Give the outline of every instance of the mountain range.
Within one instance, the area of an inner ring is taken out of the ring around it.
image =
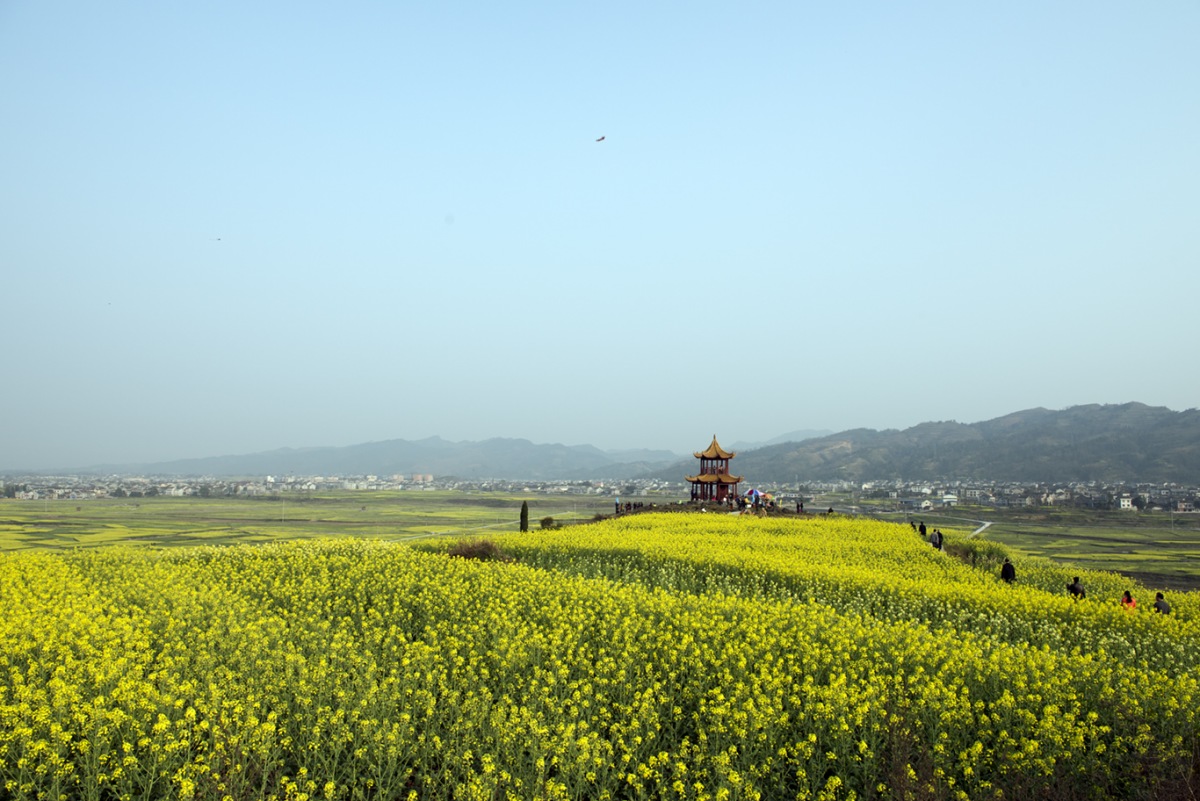
[[[1200,486],[1200,410],[1175,411],[1138,403],[1115,405],[1081,405],[1058,411],[1036,408],[977,423],[928,422],[903,430],[856,429],[801,442],[771,445],[740,454],[731,467],[749,480],[768,482],[904,479],[910,480],[965,479],[1030,482],[1057,482],[1078,481],[1167,483]]]
[[[604,451],[589,445],[536,444],[526,439],[496,438],[475,442],[469,441],[451,442],[436,436],[414,441],[398,439],[336,447],[283,448],[259,453],[188,459],[142,464],[101,465],[69,472],[104,474],[132,474],[174,476],[248,477],[269,475],[326,476],[372,475],[384,476],[422,474],[469,479],[549,480],[579,478],[612,479],[638,476],[678,460],[680,455],[664,450],[638,450]]]
[[[786,483],[804,481],[904,479],[925,480],[952,478],[1009,481],[1125,481],[1200,485],[1200,410],[1178,411],[1136,403],[1118,405],[1081,405],[1058,411],[1036,408],[977,423],[928,422],[903,430],[856,429],[835,433],[799,430],[763,443],[737,443],[725,447],[738,452],[730,468],[750,483]],[[415,441],[398,439],[340,447],[287,448],[252,454],[130,465],[104,465],[70,471],[75,473],[198,476],[329,475],[406,475],[415,473],[469,479],[556,480],[659,478],[678,482],[699,468],[695,458],[662,450],[604,451],[589,445],[536,444],[524,439],[495,438],[477,442],[454,442],[432,437]]]

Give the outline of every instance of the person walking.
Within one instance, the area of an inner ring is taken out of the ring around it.
[[[1066,586],[1068,592],[1072,595],[1075,600],[1079,600],[1086,597],[1086,593],[1084,588],[1080,581],[1079,577],[1074,577],[1072,582]]]
[[[1171,613],[1171,605],[1166,601],[1162,592],[1158,592],[1156,595],[1156,599],[1153,605],[1153,608],[1156,613],[1167,615]]]
[[[1010,559],[1006,557],[1004,560],[1001,570],[1001,579],[1007,583],[1010,584],[1014,583],[1016,578],[1015,566],[1011,563]]]
[[[1136,601],[1132,596],[1130,591],[1126,590],[1124,592],[1120,602],[1122,607],[1127,611],[1132,612],[1136,610]]]

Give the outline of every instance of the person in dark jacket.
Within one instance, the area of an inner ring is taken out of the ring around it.
[[[1158,592],[1153,606],[1154,612],[1162,614],[1169,615],[1171,611],[1170,603],[1166,602],[1162,592]]]
[[[1082,599],[1086,597],[1086,593],[1080,581],[1079,577],[1074,577],[1072,583],[1067,585],[1067,591],[1077,600]]]
[[[1001,570],[1001,579],[1007,583],[1011,584],[1015,582],[1016,575],[1015,571],[1015,567],[1011,562],[1009,558],[1005,558]]]

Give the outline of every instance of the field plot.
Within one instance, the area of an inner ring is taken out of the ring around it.
[[[1017,523],[1000,525],[988,530],[989,538],[1027,551],[1041,554],[1062,561],[1080,564],[1097,569],[1122,572],[1145,581],[1186,588],[1200,587],[1200,532],[1193,529],[1144,527],[1135,528],[1123,527],[1115,528],[1092,525],[1044,526]]]
[[[520,504],[527,499],[533,528],[547,515],[562,523],[590,521],[596,514],[611,514],[611,499],[594,496],[480,494],[408,491],[384,493],[351,492],[255,499],[201,498],[157,498],[81,501],[20,501],[0,499],[0,551],[35,549],[55,550],[118,544],[167,547],[213,544],[250,544],[281,540],[350,536],[400,540],[427,536],[516,531]],[[1015,548],[1021,555],[1041,556],[1091,569],[1119,572],[1145,584],[1180,590],[1200,589],[1200,516],[1115,512],[1101,513],[1066,510],[1006,511],[961,507],[949,512],[910,513],[932,525],[971,530],[987,519],[993,522],[980,537]],[[822,499],[843,508],[846,499]]]
[[[356,536],[396,540],[433,534],[517,530],[522,499],[529,501],[532,524],[548,515],[564,522],[590,519],[598,512],[612,512],[611,500],[604,498],[434,492],[351,493],[254,499],[198,498],[155,498],[49,502],[0,500],[0,551],[31,549],[66,549],[120,544],[168,547],[213,544],[239,544],[320,537]]]
[[[394,543],[360,537],[217,548],[28,550],[0,555],[0,782],[5,798],[366,799],[750,799],[1079,799],[1195,797],[1200,739],[1200,595],[1173,592],[1174,615],[1147,612],[1149,589],[1114,575],[1080,570],[1090,597],[1076,603],[1062,589],[1073,568],[1027,557],[1015,586],[996,577],[1006,548],[949,530],[946,552],[931,549],[906,526],[850,518],[782,519],[677,513],[636,515],[588,525],[491,536],[508,559],[482,562],[450,555],[479,536]],[[1144,603],[1137,613],[1120,609],[1115,594],[1129,586]]]
[[[1026,554],[1036,555],[1097,570],[1120,572],[1144,583],[1185,590],[1200,589],[1200,514],[1141,513],[1124,511],[1033,510],[1023,511],[960,507],[948,512],[910,513],[913,520],[922,519],[930,525],[972,527],[988,520],[992,523],[980,536],[1009,546]]]

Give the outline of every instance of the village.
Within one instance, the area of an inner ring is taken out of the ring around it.
[[[333,492],[429,492],[438,491],[636,498],[660,504],[717,499],[689,498],[688,482],[656,479],[527,481],[505,479],[469,480],[423,474],[383,476],[367,475],[331,476],[266,476],[259,478],[132,476],[11,476],[0,479],[0,498],[50,501],[78,501],[154,497],[220,497],[265,498]],[[893,480],[858,483],[842,482],[754,483],[745,478],[738,484],[742,496],[751,489],[772,495],[778,505],[793,508],[797,502],[809,503],[812,499],[836,497],[838,511],[853,514],[870,510],[921,511],[961,506],[993,508],[1063,507],[1084,509],[1194,513],[1200,497],[1200,488],[1171,484],[1075,482],[1051,483],[995,482],[965,479],[936,482]]]

